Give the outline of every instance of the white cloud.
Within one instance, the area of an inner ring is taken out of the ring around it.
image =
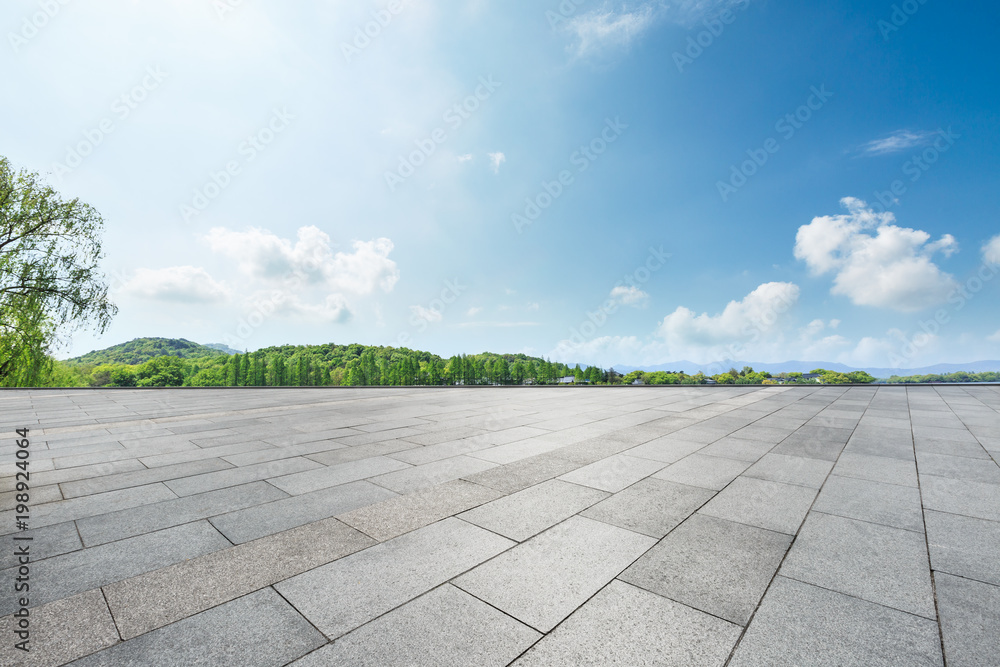
[[[848,197],[840,201],[849,214],[815,217],[810,224],[799,227],[794,251],[796,258],[805,261],[815,275],[836,272],[831,293],[847,296],[856,304],[886,308],[907,312],[917,311],[944,302],[956,285],[956,280],[931,261],[931,256],[939,250],[947,257],[957,250],[957,241],[948,234],[929,244],[930,235],[924,231],[897,227],[893,213],[875,213],[861,200]],[[865,232],[874,228],[875,235]]]
[[[483,311],[483,307],[470,307],[466,312],[466,316],[472,317],[478,314]]]
[[[990,240],[983,246],[982,251],[984,261],[990,264],[1000,264],[1000,235],[997,235]]]
[[[500,167],[506,160],[505,154],[502,152],[492,152],[488,154],[492,170],[495,174],[498,173]]]
[[[467,162],[472,160],[474,156],[470,153],[466,154],[458,155],[456,159],[461,163]]]
[[[369,294],[377,288],[390,293],[400,276],[395,262],[387,257],[393,248],[393,243],[387,238],[353,242],[354,253],[332,252],[329,235],[314,226],[305,226],[298,230],[295,244],[266,230],[255,228],[242,232],[213,227],[205,238],[212,250],[235,259],[246,274],[266,282],[286,282],[294,279],[303,280],[309,285],[322,286],[332,291],[345,292],[362,295]]]
[[[1000,330],[999,330],[987,338],[988,341],[1000,343]]]
[[[191,266],[177,266],[159,269],[138,268],[134,276],[123,288],[125,293],[144,298],[166,301],[189,303],[213,303],[227,300],[231,295],[231,290],[223,284],[214,280],[204,268]]]
[[[540,304],[537,302],[528,302],[530,303],[526,304],[526,309],[529,311],[538,311],[540,308]]]
[[[635,286],[617,286],[610,291],[610,299],[621,305],[630,305],[635,307],[639,307],[644,305],[648,302],[649,294]]]
[[[566,27],[574,36],[575,44],[571,49],[578,58],[594,54],[608,48],[628,48],[631,43],[654,23],[655,14],[653,6],[648,4],[631,11],[623,10],[619,12],[609,9],[598,9],[570,19]]]
[[[285,290],[264,290],[256,293],[246,300],[246,306],[252,311],[258,311],[265,315],[280,315],[310,322],[345,323],[351,319],[352,313],[346,300],[341,294],[329,294],[320,303],[309,303],[302,300],[298,294]]]
[[[885,137],[866,143],[860,148],[865,155],[884,155],[894,153],[924,144],[935,134],[931,132],[915,132],[905,129],[901,129]]]
[[[419,305],[410,306],[410,311],[417,319],[424,320],[428,322],[438,322],[442,320],[442,313],[432,308],[429,309]]]

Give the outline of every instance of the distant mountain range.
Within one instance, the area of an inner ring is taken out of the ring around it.
[[[789,361],[772,363],[764,362],[726,360],[711,364],[701,364],[685,361],[649,366],[613,365],[614,370],[624,374],[634,370],[651,371],[682,371],[688,374],[703,372],[707,374],[717,374],[732,368],[739,370],[748,365],[758,371],[766,371],[772,374],[795,372],[807,372],[820,368],[839,372],[864,371],[877,378],[883,379],[893,376],[905,376],[935,374],[945,374],[957,372],[1000,372],[1000,360],[987,360],[956,364],[940,364],[918,368],[900,368],[854,367],[834,362],[824,361]]]

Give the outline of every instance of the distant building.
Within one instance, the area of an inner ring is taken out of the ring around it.
[[[559,384],[570,384],[575,382],[575,376],[567,376],[556,379]]]

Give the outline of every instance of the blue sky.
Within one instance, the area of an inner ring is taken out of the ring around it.
[[[901,367],[1000,358],[1000,279],[1000,129],[995,4],[925,2],[595,1],[316,2],[304,7],[261,0],[175,0],[159,2],[4,2],[6,96],[2,152],[18,166],[46,173],[57,190],[93,204],[106,218],[105,266],[120,313],[103,337],[79,331],[61,357],[145,336],[181,337],[251,350],[270,345],[331,342],[400,345],[439,353],[522,352],[580,363],[648,365],[678,361],[816,359],[865,366]]]

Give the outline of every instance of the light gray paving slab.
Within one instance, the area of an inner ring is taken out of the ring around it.
[[[915,448],[917,452],[981,459],[990,459],[989,453],[975,440],[948,440],[933,438],[923,438],[914,436]]]
[[[410,468],[408,464],[385,457],[378,456],[273,478],[268,482],[292,495],[298,495],[326,488],[373,477],[388,472]]]
[[[497,466],[481,472],[465,475],[463,479],[492,488],[504,494],[509,494],[524,489],[575,469],[582,465],[551,454],[544,454],[520,460],[513,463]]]
[[[328,637],[336,638],[391,610],[509,548],[514,542],[457,519],[450,518],[393,539],[284,581],[276,585],[277,590]],[[337,605],[330,605],[329,591],[338,591]]]
[[[771,453],[768,453],[744,472],[743,476],[810,487],[818,490],[823,484],[833,465],[830,461],[822,459]]]
[[[216,515],[289,497],[285,493],[264,482],[254,482],[249,484],[199,494],[82,519],[76,522],[85,546],[90,547],[210,517]]]
[[[452,583],[538,630],[548,632],[655,543],[652,538],[578,516],[574,516],[463,575]]]
[[[230,543],[206,522],[196,522],[108,544],[69,553],[40,561],[32,566],[30,574],[32,582],[30,599],[32,607],[74,595],[112,582],[121,580],[183,560],[228,547]],[[12,596],[0,597],[0,614],[13,613],[14,600]],[[16,568],[10,568],[0,573],[8,581],[14,581]]]
[[[921,474],[920,479],[923,504],[926,509],[981,518],[1000,522],[1000,489],[997,485],[968,480],[964,480]]]
[[[245,484],[254,481],[263,480],[322,468],[320,463],[301,457],[278,460],[264,463],[233,468],[167,481],[166,485],[179,496],[198,494],[217,489]]]
[[[653,478],[646,478],[581,513],[587,517],[659,539],[665,535],[686,519],[697,509],[715,495],[714,491]]]
[[[398,496],[338,515],[341,521],[380,541],[384,541],[417,529],[498,498],[500,494],[493,489],[462,480],[453,480],[419,492]]]
[[[1000,667],[1000,653],[997,649],[997,641],[1000,636],[1000,587],[937,572],[934,576],[940,614],[945,656],[950,667]]]
[[[486,449],[481,449],[470,455],[499,464],[507,464],[511,463],[559,449],[564,445],[556,442],[534,437],[500,445]]]
[[[703,514],[792,535],[797,532],[817,493],[816,489],[752,478],[739,477],[698,511]]]
[[[925,452],[918,449],[917,458],[920,473],[971,481],[1000,485],[1000,467],[991,459],[985,459],[946,455]]]
[[[417,466],[413,466],[375,477],[370,481],[402,494],[406,494],[427,489],[438,484],[457,479],[494,467],[496,464],[468,456],[460,455]]]
[[[729,663],[729,667],[758,667],[762,665],[796,667],[805,665],[820,667],[943,667],[937,623],[933,621],[818,587],[778,576],[772,584]]]
[[[375,543],[370,538],[333,519],[328,519],[198,557],[105,586],[104,592],[121,634],[126,639],[137,636],[355,552]]]
[[[224,665],[268,666],[285,664],[321,646],[326,639],[272,589],[266,588],[155,631],[119,644],[73,663],[78,666],[97,665]]]
[[[553,479],[492,501],[460,514],[459,518],[519,542],[527,539],[608,497],[609,493],[593,488]]]
[[[914,445],[910,434],[899,429],[880,429],[870,428],[864,431],[858,428],[846,446],[843,453],[859,454],[900,459],[906,461],[914,461]]]
[[[38,471],[32,461],[31,468],[32,472],[31,477],[32,487],[39,487],[95,477],[137,470],[144,470],[145,468],[140,462],[131,458],[123,460],[110,461],[72,468],[54,470]],[[10,478],[0,480],[0,490],[7,491],[14,489],[14,474],[17,470],[9,471]]]
[[[682,439],[671,436],[667,436],[643,444],[628,450],[627,455],[650,459],[667,463],[673,463],[705,447],[705,443],[696,442]]]
[[[928,543],[932,568],[939,571],[981,581],[1000,586],[1000,561],[997,557],[1000,552],[1000,522],[925,510]]]
[[[613,581],[513,664],[519,667],[535,667],[595,665],[626,665],[638,667],[662,665],[723,666],[740,634],[739,627],[654,594],[619,581]]]
[[[662,470],[656,473],[651,477],[674,482],[718,491],[722,489],[749,467],[749,462],[712,456],[708,456],[696,453],[686,457]]]
[[[845,451],[838,460],[833,470],[833,474],[842,476],[913,487],[918,487],[916,467],[914,461],[895,458],[856,453]]]
[[[2,550],[0,554],[0,569],[10,568],[18,564],[18,557],[16,553],[20,547],[29,546],[31,561],[35,562],[78,550],[83,548],[76,526],[72,521],[40,528],[23,531],[0,538],[0,543]],[[30,538],[30,540],[22,539],[15,538]]]
[[[539,633],[468,594],[450,585],[445,584],[383,616],[293,663],[297,667],[324,667],[328,665],[352,665],[376,667],[465,667],[469,665],[504,667],[541,637]]]
[[[110,646],[120,641],[118,633],[101,592],[95,589],[72,597],[56,601],[31,610],[29,620],[27,652],[15,648],[15,644],[24,641],[15,635],[15,619],[11,614],[0,619],[0,633],[5,639],[0,645],[0,664],[33,667],[61,665]]]
[[[920,533],[814,512],[807,519],[781,569],[782,575],[931,619],[936,617],[925,539]]]
[[[792,536],[702,515],[695,515],[678,527],[621,575],[619,579],[740,625],[746,625],[791,543]]]
[[[143,485],[232,468],[232,465],[220,459],[207,459],[193,462],[149,469],[144,469],[105,476],[65,482],[60,485],[65,498],[70,498]]]
[[[421,446],[402,439],[391,439],[375,443],[345,447],[334,450],[308,455],[310,459],[331,467],[342,464],[375,457],[383,457],[398,452],[420,447]]]
[[[615,493],[664,468],[666,464],[660,461],[635,457],[622,454],[611,456],[560,476],[561,480],[587,486],[609,492]]]
[[[813,506],[814,511],[920,532],[924,530],[919,490],[915,488],[846,477],[831,475],[824,486]]]
[[[752,463],[757,461],[775,446],[776,441],[769,441],[726,437],[699,450],[699,454],[735,459]]]
[[[803,426],[778,444],[771,452],[775,454],[783,454],[832,461],[836,461],[844,448],[852,432],[851,429],[842,429],[813,426]]]
[[[263,482],[277,493],[277,498],[272,502],[263,501],[243,509],[233,506],[231,511],[213,516],[209,521],[234,544],[239,544],[277,533],[382,501],[395,496],[392,492],[364,481],[359,481],[292,497]]]

